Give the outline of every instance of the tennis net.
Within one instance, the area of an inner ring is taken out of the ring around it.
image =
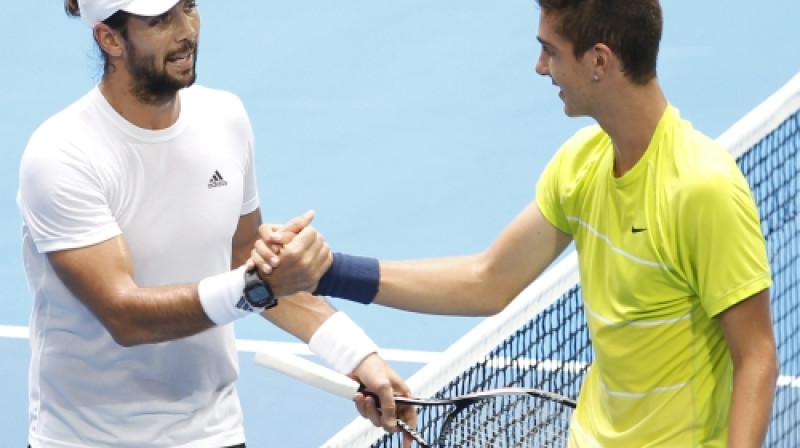
[[[494,387],[521,386],[540,388],[576,398],[593,355],[582,307],[576,255],[573,251],[526,288],[504,311],[483,321],[445,351],[440,358],[426,365],[407,381],[418,396],[451,396]],[[800,340],[793,335],[800,333],[800,286],[798,282],[800,251],[800,157],[800,72],[791,81],[735,124],[717,140],[735,156],[750,184],[758,204],[773,274],[772,312],[781,366],[772,418],[765,447],[800,447]],[[359,417],[324,444],[322,448],[401,447],[399,436],[387,434]],[[434,439],[445,413],[437,408],[423,408],[420,433]]]

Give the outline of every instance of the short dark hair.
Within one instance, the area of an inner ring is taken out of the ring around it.
[[[580,57],[597,43],[605,43],[621,60],[623,73],[635,84],[644,84],[656,77],[657,59],[663,26],[662,10],[658,0],[537,0],[543,14],[552,15],[560,20],[556,31],[573,45],[575,58]]]

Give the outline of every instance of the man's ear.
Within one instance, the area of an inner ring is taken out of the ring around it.
[[[102,50],[104,52],[111,58],[119,57],[123,55],[124,47],[121,35],[104,23],[100,23],[95,26],[93,31],[95,39]]]
[[[592,47],[592,51],[594,60],[593,63],[594,65],[593,70],[595,74],[602,78],[611,68],[614,58],[614,54],[608,46],[602,43],[598,43]]]

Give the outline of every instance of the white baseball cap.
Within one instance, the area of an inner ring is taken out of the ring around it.
[[[136,15],[143,16],[157,16],[163,14],[177,4],[179,0],[78,0],[81,18],[89,27],[93,27],[97,24],[105,20],[120,10]]]

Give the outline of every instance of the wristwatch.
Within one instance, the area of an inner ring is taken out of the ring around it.
[[[252,269],[245,271],[245,281],[244,296],[247,302],[253,307],[266,309],[276,306],[278,302],[269,285],[260,278],[256,269]]]

